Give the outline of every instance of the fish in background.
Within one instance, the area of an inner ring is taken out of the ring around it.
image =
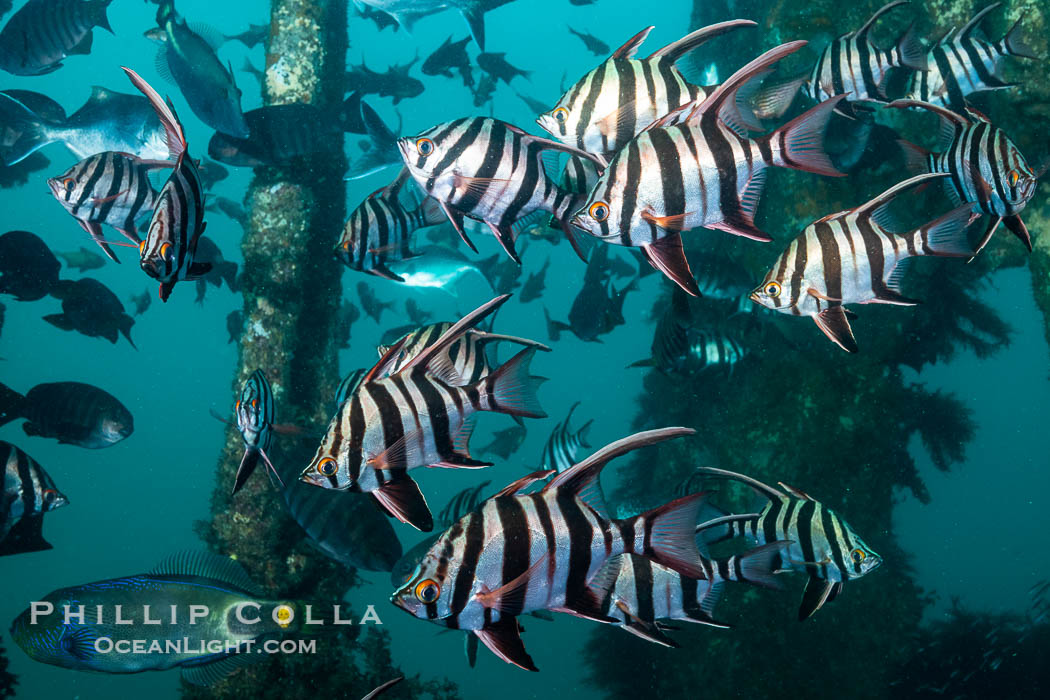
[[[368,5],[359,5],[357,9],[360,17],[371,21],[375,24],[378,31],[381,31],[389,27],[399,28],[399,23],[397,19],[383,11],[377,10]]]
[[[522,273],[523,267],[512,259],[497,253],[478,262],[477,268],[488,282],[497,294],[509,294],[521,286],[520,278]],[[523,244],[522,253],[527,249]]]
[[[231,344],[235,342],[240,338],[244,325],[244,316],[242,310],[238,309],[229,313],[226,318],[226,327],[228,334],[228,339],[227,344]]]
[[[360,111],[362,123],[369,138],[360,145],[367,147],[360,156],[351,159],[345,179],[351,181],[394,166],[402,167],[401,157],[398,150],[396,133],[387,126],[371,106],[364,102],[360,102]]]
[[[223,196],[211,197],[206,206],[206,211],[212,211],[221,213],[235,222],[243,229],[247,230],[248,216],[242,204]]]
[[[381,11],[394,19],[398,27],[410,31],[416,19],[446,9],[455,9],[460,13],[466,22],[472,37],[482,51],[485,47],[484,14],[514,0],[354,0],[355,5],[360,9],[365,6]]]
[[[150,101],[165,128],[170,155],[175,161],[172,172],[160,190],[145,240],[140,243],[140,266],[147,275],[159,281],[159,297],[166,303],[177,281],[195,279],[211,271],[210,263],[194,261],[199,239],[205,228],[204,216],[204,194],[194,159],[189,154],[182,126],[169,102],[165,102],[156,91],[131,69],[123,68],[131,81]]]
[[[699,29],[641,59],[634,56],[653,28],[647,27],[630,39],[605,61],[581,78],[565,92],[549,111],[541,110],[536,123],[559,141],[608,159],[652,122],[675,109],[701,97],[705,91],[687,82],[675,64],[686,55],[710,40],[738,28],[755,26],[754,22],[747,20],[732,20]],[[651,83],[641,77],[651,76]]]
[[[479,454],[494,455],[505,461],[519,449],[524,442],[526,435],[526,428],[522,425],[515,425],[504,429],[494,432],[491,442],[479,448]]]
[[[845,308],[846,303],[878,303],[909,306],[920,302],[902,295],[901,288],[908,266],[906,261],[917,256],[972,257],[973,249],[967,239],[967,228],[971,221],[971,206],[963,205],[915,229],[904,228],[896,219],[889,205],[899,194],[948,175],[937,173],[916,176],[895,186],[859,207],[829,215],[811,224],[788,245],[750,297],[754,302],[783,313],[811,317],[827,337],[848,353],[859,349],[849,323],[854,314]],[[855,250],[853,255],[836,255],[840,251]]]
[[[610,47],[605,43],[593,35],[586,32],[581,32],[576,30],[571,26],[567,26],[567,30],[581,40],[587,49],[596,56],[608,55]],[[541,108],[539,112],[546,111]]]
[[[49,550],[53,547],[43,537],[42,531],[44,514],[69,504],[68,498],[59,491],[53,480],[36,460],[11,443],[0,441],[0,461],[4,466],[2,484],[3,488],[0,492],[0,556]]]
[[[158,196],[149,179],[149,171],[159,168],[169,168],[174,165],[167,161],[144,161],[133,156],[115,152],[103,152],[89,157],[75,164],[62,175],[48,179],[47,184],[53,197],[79,224],[112,261],[120,262],[101,232],[103,223],[113,227],[135,246],[139,246],[138,221],[152,215]]]
[[[444,215],[436,201],[428,197],[418,204],[405,205],[402,201],[402,189],[408,178],[408,172],[403,168],[401,174],[389,185],[371,194],[351,212],[344,225],[342,235],[334,250],[335,257],[351,269],[399,282],[406,281],[389,267],[393,263],[411,260],[421,254],[411,250],[412,239],[416,230],[445,222]]]
[[[250,59],[246,57],[242,66],[241,71],[247,73],[255,78],[259,82],[260,87],[265,86],[266,79],[265,78],[265,71],[254,66]]]
[[[177,85],[193,113],[205,124],[218,131],[239,138],[248,138],[250,133],[240,106],[241,91],[237,86],[231,68],[220,61],[216,53],[221,39],[203,36],[191,29],[175,9],[173,0],[160,0],[156,17],[158,27],[146,32],[146,37],[161,44],[156,66],[161,76]]]
[[[414,136],[399,139],[398,143],[405,165],[422,190],[437,200],[463,240],[474,252],[478,251],[463,229],[463,220],[467,217],[485,223],[509,256],[517,263],[521,261],[514,247],[516,223],[536,212],[545,212],[555,217],[574,246],[575,242],[567,219],[579,208],[582,196],[562,191],[546,172],[542,158],[542,151],[564,152],[586,158],[594,157],[563,144],[533,136],[508,123],[490,118],[474,117],[445,122]]]
[[[199,304],[203,305],[208,284],[220,288],[224,282],[232,294],[240,291],[238,279],[238,264],[234,262],[225,260],[220,250],[211,239],[202,236],[198,242],[196,260],[212,265],[210,271],[199,277],[195,280],[197,296],[195,301]]]
[[[65,262],[67,268],[74,269],[82,273],[92,270],[102,268],[105,264],[105,259],[97,254],[81,246],[77,251],[58,252],[57,256],[62,258]]]
[[[581,447],[589,449],[592,447],[587,440],[587,436],[593,424],[593,419],[587,421],[576,430],[571,429],[571,419],[580,402],[576,401],[572,406],[564,419],[555,425],[544,446],[541,459],[541,469],[554,471],[556,473],[564,472],[577,462],[577,455]]]
[[[992,124],[985,116],[973,109],[967,109],[965,116],[934,105],[899,99],[888,106],[896,108],[919,108],[938,114],[940,125],[939,152],[931,152],[904,140],[898,142],[904,151],[908,170],[918,173],[942,173],[950,176],[943,180],[945,192],[955,204],[971,203],[973,213],[989,215],[988,225],[973,254],[980,252],[990,239],[1001,221],[1032,252],[1031,236],[1019,215],[1036,191],[1038,180],[1046,170],[1045,164],[1038,173],[1030,166],[1018,148],[1000,128]]]
[[[63,65],[61,61],[70,55],[89,55],[92,45],[94,27],[100,27],[112,33],[106,12],[111,0],[28,0],[7,22],[0,32],[0,68],[14,75],[31,76],[43,75],[57,70]]]
[[[391,97],[395,106],[402,100],[416,97],[423,93],[424,89],[423,83],[409,74],[412,66],[418,61],[418,56],[408,63],[400,65],[391,65],[385,72],[379,73],[369,68],[363,63],[359,66],[353,66],[346,72],[344,87],[345,92],[355,92],[362,95],[374,94],[380,97]]]
[[[1038,58],[1020,36],[1022,15],[1001,40],[993,43],[977,35],[982,21],[986,15],[1000,6],[999,1],[984,8],[960,29],[953,29],[932,44],[927,53],[928,70],[914,74],[907,99],[930,103],[960,112],[965,109],[968,96],[979,92],[1012,88],[1017,85],[1003,81],[1001,73],[1006,56],[1030,59]]]
[[[152,300],[152,296],[147,288],[143,293],[129,297],[133,305],[133,316],[140,316],[150,307]]]
[[[7,133],[18,133],[17,138],[0,140],[0,157],[8,166],[17,163],[49,143],[62,142],[79,160],[107,151],[127,154],[149,161],[168,160],[169,154],[163,128],[149,102],[140,95],[130,95],[95,86],[86,102],[68,118],[51,108],[40,109],[45,103],[37,96],[27,99],[25,90],[0,92],[0,123]]]
[[[361,316],[361,311],[356,305],[349,303],[345,300],[341,300],[337,314],[334,331],[334,334],[337,341],[337,346],[342,349],[346,349],[350,347],[352,326]]]
[[[609,333],[617,327],[626,323],[623,313],[623,306],[628,293],[638,289],[637,279],[633,279],[621,289],[616,290],[608,272],[608,246],[598,246],[592,252],[587,265],[582,287],[576,296],[570,309],[567,323],[551,320],[547,313],[547,327],[551,341],[559,341],[561,332],[570,331],[584,342],[601,342],[600,337]]]
[[[0,92],[0,133],[0,176],[3,180],[3,187],[14,186],[14,182],[20,177],[40,169],[43,161],[50,163],[43,155],[36,153],[17,160],[17,165],[4,162],[8,160],[15,161],[11,149],[21,139],[26,131],[32,128],[32,120],[26,119],[24,115],[27,110],[37,117],[55,123],[65,122],[67,116],[63,107],[47,95],[27,90],[9,89]],[[11,105],[12,99],[21,107],[16,109]]]
[[[130,436],[134,429],[133,417],[126,407],[112,395],[94,386],[77,382],[38,383],[23,396],[0,382],[0,426],[24,417],[23,429],[26,435],[57,439],[60,444],[69,444],[91,449],[110,447]]]
[[[390,263],[390,271],[402,279],[405,286],[420,289],[437,289],[455,296],[455,289],[460,280],[472,275],[476,276],[492,289],[492,285],[481,269],[484,261],[477,264],[455,249],[434,245],[421,248],[417,256],[398,262]]]
[[[432,314],[419,307],[415,299],[407,299],[404,305],[406,315],[409,319],[411,324],[418,327],[426,325],[432,316]]]
[[[239,137],[216,131],[208,143],[208,156],[221,163],[237,167],[285,166],[297,163],[300,159],[330,152],[332,142],[341,137],[342,132],[361,128],[341,119],[333,120],[314,105],[297,103],[262,107],[245,112],[243,116],[249,136]]]
[[[903,34],[896,46],[887,50],[880,49],[870,41],[869,34],[876,21],[892,9],[908,4],[908,0],[896,0],[880,8],[859,30],[841,35],[832,41],[823,51],[814,67],[808,86],[808,92],[815,101],[820,102],[838,96],[846,96],[850,102],[888,102],[885,90],[888,75],[891,68],[904,68],[922,72],[928,69],[926,50],[914,31],[914,24]]]
[[[0,235],[0,294],[10,294],[18,301],[36,301],[49,294],[58,282],[61,265],[45,242],[33,233],[26,231],[10,231]]]
[[[546,103],[538,99],[514,90],[514,92],[526,105],[532,112],[541,113],[546,109]]]
[[[506,52],[498,53],[480,53],[477,58],[477,63],[479,67],[496,81],[501,81],[509,85],[515,77],[521,76],[527,80],[532,73],[512,66],[505,58]]]
[[[685,428],[669,428],[636,434],[609,445],[555,477],[538,493],[523,494],[523,490],[550,474],[541,470],[513,482],[441,534],[410,577],[391,597],[393,603],[415,617],[454,629],[472,631],[496,656],[525,670],[538,671],[521,640],[518,616],[538,610],[561,612],[600,622],[617,622],[604,613],[600,595],[587,585],[612,557],[625,554],[638,554],[693,578],[710,580],[710,570],[696,548],[694,529],[704,493],[689,495],[624,521],[611,518],[597,479],[600,472],[612,459],[647,445],[694,432]]]
[[[238,34],[228,35],[224,35],[225,40],[229,42],[238,41],[245,45],[249,50],[258,45],[263,44],[270,34],[271,27],[269,23],[263,24],[250,24],[248,29]]]
[[[374,291],[369,285],[362,281],[358,283],[356,288],[360,305],[367,315],[377,323],[381,322],[381,317],[384,310],[393,308],[395,302],[391,301],[382,302],[378,299]]]
[[[218,162],[202,159],[198,167],[198,171],[205,190],[211,190],[217,183],[226,179],[229,175],[229,171]]]
[[[767,545],[774,541],[786,541],[790,543],[779,555],[779,568],[807,573],[809,577],[799,612],[800,622],[811,616],[826,602],[833,600],[841,591],[845,582],[862,577],[881,566],[882,560],[839,515],[807,494],[782,482],[780,491],[748,476],[710,467],[702,467],[697,470],[707,476],[738,481],[747,485],[757,494],[768,501],[756,518],[730,521],[728,536],[741,535],[761,545]],[[714,537],[709,543],[721,541]]]
[[[472,64],[466,50],[466,46],[471,40],[469,36],[457,41],[453,41],[451,34],[441,46],[428,56],[422,65],[421,70],[424,75],[433,76],[440,75],[449,78],[453,77],[453,70],[457,71],[465,87],[469,89],[473,87],[475,83],[473,75]]]
[[[771,49],[737,71],[713,93],[658,119],[614,157],[572,223],[605,243],[638,247],[654,267],[695,297],[701,294],[685,256],[681,233],[702,226],[761,241],[773,240],[754,225],[754,217],[770,167],[781,167],[830,176],[840,175],[823,149],[823,135],[831,113],[844,96],[829,99],[767,135],[752,140],[733,117],[740,89],[780,60],[801,48],[806,42],[796,41]]]
[[[97,280],[85,277],[75,281],[61,280],[52,288],[51,295],[62,301],[62,313],[46,315],[43,319],[57,328],[67,331],[74,331],[89,337],[102,337],[116,345],[118,335],[123,335],[131,346],[137,349],[131,337],[131,331],[134,321],[126,312],[118,297],[107,287]]]
[[[346,401],[333,419],[315,455],[301,475],[302,481],[319,487],[369,493],[378,507],[421,531],[433,530],[433,516],[416,482],[409,475],[410,470],[421,467],[480,468],[492,465],[469,456],[468,448],[477,412],[484,411],[527,417],[543,417],[528,368],[537,348],[527,347],[480,381],[462,386],[454,367],[442,359],[451,344],[508,300],[507,296],[493,299],[466,316],[391,376],[383,376],[403,347],[404,340],[390,349],[364,379],[359,390]],[[405,392],[397,387],[412,387],[412,391]]]
[[[236,421],[244,446],[244,452],[236,473],[231,494],[235,496],[255,470],[260,459],[264,462],[280,483],[284,484],[268,455],[273,439],[275,415],[275,400],[270,384],[261,369],[256,369],[244,383],[235,406]]]
[[[59,589],[34,600],[51,604],[48,614],[28,607],[11,624],[11,636],[28,656],[38,662],[75,670],[119,674],[180,668],[183,680],[198,686],[212,685],[246,665],[264,660],[267,655],[246,652],[238,645],[249,640],[279,639],[287,635],[303,635],[324,627],[304,624],[307,614],[306,602],[290,599],[271,599],[262,595],[240,565],[234,559],[205,552],[187,552],[168,557],[149,572]],[[174,622],[162,615],[163,625],[149,620],[149,610],[180,610]],[[102,637],[111,640],[119,651],[101,653],[95,642]],[[85,604],[92,612],[86,617],[65,616],[64,611]],[[163,650],[144,654],[130,651],[133,643],[144,643],[145,647]],[[229,611],[242,608],[247,611],[245,617],[257,621],[246,625]],[[186,611],[198,604],[206,616],[192,621]],[[237,650],[215,653],[209,648],[212,641],[220,643],[223,650]],[[314,615],[322,607],[314,605]],[[117,622],[117,616],[130,622]]]
[[[496,79],[492,76],[486,73],[480,79],[474,89],[473,94],[473,106],[479,108],[486,104],[490,104],[495,92],[497,85]]]
[[[540,298],[545,290],[545,280],[550,264],[550,257],[548,257],[543,266],[539,271],[529,274],[526,280],[522,286],[522,290],[519,296],[519,301],[524,304]]]

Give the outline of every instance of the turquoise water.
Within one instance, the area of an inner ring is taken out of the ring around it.
[[[20,303],[1,296],[7,312],[0,339],[0,381],[22,392],[41,382],[74,380],[94,384],[117,396],[135,415],[135,434],[111,448],[91,451],[24,435],[20,420],[0,428],[0,439],[19,445],[48,470],[72,504],[46,517],[45,534],[54,550],[0,558],[0,621],[11,621],[34,599],[63,586],[143,572],[172,552],[202,548],[193,523],[207,519],[225,428],[208,414],[232,411],[231,379],[237,369],[237,344],[227,344],[226,315],[241,306],[241,297],[210,286],[203,306],[195,305],[193,285],[187,282],[163,306],[156,298],[131,331],[138,349],[55,329],[40,318],[61,308],[56,299]],[[893,537],[909,558],[916,584],[937,597],[924,613],[926,621],[946,618],[953,598],[972,611],[1025,614],[1031,586],[1050,577],[1041,538],[1050,508],[1050,466],[1044,440],[1050,370],[1044,318],[1035,301],[1028,267],[999,271],[973,296],[993,307],[1013,329],[1010,345],[982,360],[963,350],[950,361],[906,372],[907,379],[955,394],[971,412],[977,428],[963,461],[945,474],[934,467],[917,437],[909,446],[932,498],[927,505],[898,488],[891,522],[875,538]],[[495,489],[536,468],[549,431],[578,400],[577,421],[594,419],[589,442],[597,448],[656,421],[638,419],[644,372],[625,365],[649,355],[655,300],[669,297],[670,282],[651,274],[626,298],[624,324],[598,343],[583,343],[569,333],[536,359],[534,371],[550,379],[539,391],[548,419],[527,421],[528,435],[513,457],[484,471],[422,470],[417,479],[435,512],[457,491],[489,478]],[[585,660],[584,647],[593,634],[622,635],[621,631],[558,614],[553,622],[529,621],[524,639],[542,672],[528,675],[481,649],[476,670],[464,663],[461,636],[407,616],[389,604],[389,576],[382,572],[361,572],[365,583],[346,596],[357,607],[377,605],[395,662],[408,674],[454,680],[463,698],[605,697],[588,676],[602,671]],[[608,0],[577,8],[562,0],[520,0],[491,13],[486,21],[487,47],[533,74],[513,87],[552,106],[566,76],[569,84],[600,61],[565,31],[565,24],[593,33],[614,48],[644,25],[656,25],[645,47],[657,48],[691,31],[692,2],[638,3]],[[95,85],[132,92],[119,66],[127,64],[174,98],[193,154],[202,155],[211,132],[153,69],[155,45],[141,34],[153,25],[154,5],[124,0],[109,8],[114,35],[97,29],[90,56],[73,56],[54,74],[27,78],[4,74],[0,89],[30,89],[50,95],[72,113]],[[176,671],[120,676],[77,672],[33,662],[5,634],[3,641],[20,698],[175,698],[180,692]],[[352,303],[362,279],[383,299],[398,302],[377,324],[365,315],[353,324],[351,348],[339,352],[340,371],[370,366],[383,331],[407,323],[402,303],[411,296],[437,320],[454,320],[492,296],[482,282],[467,278],[454,294],[415,292],[348,270],[343,275],[343,296]],[[3,230],[33,230],[57,252],[93,245],[50,195],[44,182],[76,161],[60,144],[44,149],[52,165],[20,187],[0,190]],[[497,330],[547,342],[543,308],[565,320],[585,269],[567,246],[531,241],[524,257],[523,279],[551,259],[544,296],[528,305],[513,301],[498,315]],[[410,34],[377,27],[350,12],[348,64],[378,69],[426,56],[450,34],[460,39],[466,27],[452,11],[422,18]],[[427,90],[395,108],[386,98],[366,98],[389,124],[403,118],[402,134],[413,134],[446,119],[490,112],[472,107],[470,93],[455,79],[421,76]],[[178,0],[179,13],[232,34],[269,21],[268,3],[254,0],[223,3]],[[85,273],[104,282],[131,308],[130,297],[157,287],[139,271],[131,251],[118,251],[124,263]],[[506,86],[499,86],[492,104],[492,113],[539,135],[534,113]],[[208,214],[208,233],[229,260],[242,263],[239,225],[218,213]],[[233,167],[211,193],[241,202],[252,171]],[[389,180],[392,170],[346,184],[348,210]],[[787,3],[755,4],[705,20],[804,11]],[[512,425],[504,416],[484,415],[471,444],[486,445],[492,433]],[[236,68],[247,57],[259,67],[263,51],[229,43],[219,53]],[[763,219],[776,240],[766,252],[770,261],[797,231],[777,225],[775,211]],[[608,469],[603,478],[608,493],[631,487],[626,459]],[[244,111],[263,104],[254,77],[237,70]],[[777,42],[749,36],[724,40],[749,56]],[[796,585],[778,599],[788,615],[774,624],[795,624]],[[884,586],[897,562],[846,589]],[[493,238],[479,231],[473,237],[485,258],[500,250]],[[791,665],[792,649],[767,649],[765,663]],[[843,500],[818,484],[795,484],[835,505]],[[394,524],[406,550],[421,537],[405,525]],[[666,664],[689,664],[683,651],[667,649]],[[690,408],[703,424],[704,397],[696,395]],[[660,691],[695,698],[699,689],[679,687]],[[1017,248],[1018,242],[1001,230],[995,244]],[[763,361],[778,362],[777,348],[762,347]],[[826,360],[846,363],[850,358],[821,349]],[[709,629],[688,629],[686,635],[733,634]],[[749,697],[746,679],[737,679],[737,693]],[[1028,207],[1044,207],[1045,187]],[[870,322],[858,327],[859,336],[876,332]],[[812,323],[777,317],[785,327]],[[368,688],[351,688],[345,697],[361,697]],[[835,33],[818,21],[815,31],[821,36]],[[862,185],[857,203],[876,192]],[[838,601],[817,614],[834,617]],[[717,66],[720,79],[738,66]],[[734,392],[733,374],[719,390]],[[1028,223],[1034,239],[1046,234],[1032,223]],[[808,221],[838,209],[809,212]],[[705,62],[723,58],[709,50]],[[79,276],[64,266],[62,277]]]

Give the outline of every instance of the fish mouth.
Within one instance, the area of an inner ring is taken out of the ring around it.
[[[752,292],[748,295],[749,300],[757,304],[761,303],[758,296],[758,290]]]
[[[547,115],[542,115],[535,120],[538,125],[547,132],[553,136],[555,133],[552,128],[548,126],[547,119]]]

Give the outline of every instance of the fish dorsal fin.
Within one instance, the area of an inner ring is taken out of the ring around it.
[[[643,447],[677,437],[694,434],[695,430],[683,427],[670,427],[637,433],[607,445],[580,462],[555,476],[542,491],[565,488],[576,493],[577,497],[600,513],[604,513],[606,509],[597,480],[599,473],[612,459]]]
[[[895,185],[868,202],[856,208],[852,213],[858,218],[867,218],[876,219],[892,227],[891,218],[885,209],[896,196],[921,184],[936,179],[948,177],[948,173],[923,173]]]
[[[508,496],[517,495],[526,489],[534,483],[545,479],[556,472],[553,470],[539,470],[520,478],[509,484],[494,495],[494,497]]]
[[[213,51],[217,51],[227,39],[224,35],[212,26],[202,22],[195,21],[187,24],[188,28],[195,34],[201,38]]]
[[[791,486],[783,482],[777,482],[781,487],[792,496],[799,499],[809,501],[816,501],[810,496],[801,490]]]
[[[604,159],[599,156],[559,142],[522,132],[522,139],[527,144],[536,144],[542,149],[563,152],[580,158],[584,158],[593,162],[598,166],[600,171],[604,169],[607,164]]]
[[[699,467],[698,471],[710,475],[738,481],[746,484],[763,496],[771,500],[781,500],[787,498],[787,495],[751,477],[730,471],[711,467]]]
[[[978,27],[980,23],[986,15],[1001,5],[1000,1],[987,6],[979,12],[965,25],[961,28],[955,36],[959,41],[964,41],[970,38],[973,33]]]
[[[187,146],[182,127],[170,103],[161,98],[157,92],[133,70],[126,67],[122,67],[133,84],[149,99],[165,130],[168,149],[171,156],[176,159],[181,157],[186,150]]]
[[[87,102],[93,104],[98,104],[103,103],[112,99],[113,93],[105,87],[94,85],[91,89],[91,93]]]
[[[228,557],[201,551],[190,551],[177,553],[163,560],[148,573],[155,575],[193,576],[218,580],[250,595],[258,595],[257,587],[237,561]]]
[[[416,367],[426,367],[431,361],[468,330],[485,318],[493,313],[511,297],[508,293],[497,297],[479,307],[474,311],[464,317],[442,334],[434,344],[419,353],[403,367],[401,371],[406,371]]]
[[[401,338],[387,349],[377,362],[364,376],[360,381],[359,386],[375,380],[389,375],[391,369],[394,365],[398,356],[408,337],[407,335]]]
[[[758,25],[754,21],[737,19],[710,25],[699,29],[676,41],[653,52],[647,60],[665,57],[672,63],[676,62],[686,54],[713,38],[737,28]]]
[[[970,126],[971,122],[965,117],[940,106],[916,100],[901,99],[888,103],[887,107],[903,109],[910,108],[924,109],[938,115],[941,119],[940,148],[944,149],[954,141],[956,129],[964,129]]]
[[[990,119],[984,114],[975,108],[971,106],[967,106],[966,111],[969,116],[976,120],[988,123],[990,123]]]
[[[858,40],[864,39],[871,29],[876,21],[883,15],[895,8],[901,5],[908,4],[908,0],[897,0],[891,2],[876,11],[871,17],[855,34]]]
[[[654,25],[650,25],[639,32],[629,39],[612,54],[611,58],[618,59],[629,59],[633,58],[650,33],[654,29]]]

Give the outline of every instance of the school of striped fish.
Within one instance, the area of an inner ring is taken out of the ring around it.
[[[805,78],[782,80],[775,69],[808,44],[801,39],[763,48],[721,83],[689,83],[677,62],[708,42],[755,42],[752,19],[730,19],[696,30],[665,46],[644,48],[653,26],[644,27],[613,51],[593,35],[572,31],[594,54],[609,55],[535,115],[543,137],[499,118],[450,109],[443,122],[397,135],[356,95],[334,132],[368,133],[376,144],[353,177],[397,167],[389,183],[354,205],[325,262],[405,286],[451,290],[467,271],[484,277],[494,294],[460,318],[433,322],[413,304],[411,325],[391,327],[372,367],[352,370],[338,386],[327,427],[317,430],[277,423],[279,404],[263,366],[250,373],[226,422],[239,431],[245,449],[230,490],[236,498],[261,461],[293,517],[324,553],[350,567],[393,571],[391,603],[418,619],[464,633],[472,667],[480,642],[501,660],[532,672],[539,669],[522,638],[521,617],[561,613],[609,625],[661,646],[676,647],[673,620],[726,629],[715,612],[727,584],[782,589],[782,573],[806,578],[798,619],[804,621],[884,562],[840,514],[799,488],[701,465],[673,499],[645,512],[624,515],[605,503],[600,473],[617,458],[672,440],[692,440],[693,429],[673,426],[638,432],[594,450],[576,402],[557,423],[529,473],[482,497],[489,480],[460,494],[435,518],[413,469],[468,469],[489,477],[496,463],[471,454],[471,439],[479,413],[502,413],[517,422],[484,451],[505,458],[520,446],[530,420],[546,418],[531,365],[553,349],[496,323],[495,313],[512,297],[530,241],[566,239],[579,258],[582,289],[566,323],[546,319],[552,342],[565,330],[590,343],[624,324],[623,300],[650,267],[667,278],[671,302],[655,323],[650,356],[631,364],[676,376],[731,371],[751,355],[754,327],[770,323],[774,312],[807,317],[839,348],[855,354],[854,304],[919,304],[905,293],[908,267],[920,256],[974,259],[1002,225],[1030,251],[1033,237],[1021,218],[1048,166],[1028,161],[1006,132],[967,101],[974,94],[1011,88],[1001,75],[1006,61],[1037,59],[1022,39],[1020,19],[998,42],[983,37],[979,24],[999,3],[985,6],[966,24],[926,43],[911,26],[889,50],[872,43],[871,28],[910,3],[898,0],[878,9],[863,26],[830,40]],[[139,266],[166,302],[180,282],[203,282],[224,263],[216,246],[205,238],[209,165],[194,159],[175,105],[129,66],[120,67],[139,96],[96,90],[87,105],[69,118],[34,92],[0,91],[0,158],[11,167],[48,143],[62,141],[80,160],[47,181],[50,193],[112,262],[121,262],[113,245],[137,248]],[[774,240],[754,222],[771,169],[790,169],[813,179],[849,177],[850,166],[828,150],[825,136],[836,119],[866,124],[891,110],[910,110],[939,140],[934,150],[899,139],[909,174],[887,190],[808,223],[756,278],[713,245],[688,259],[684,239],[701,228],[763,244]],[[151,37],[162,47],[160,64],[194,114],[218,133],[207,151],[230,166],[290,163],[319,149],[305,140],[261,147],[264,114],[243,113],[233,71],[216,54],[216,42],[186,23],[169,0],[160,0]],[[93,28],[109,29],[105,0],[29,0],[0,31],[0,71],[41,76],[90,51]],[[94,449],[129,436],[132,417],[119,401],[97,388],[70,382],[36,386],[25,395],[0,384],[0,423],[25,417],[25,431]],[[0,502],[0,556],[41,551],[43,515],[69,503],[44,468],[16,446],[0,441],[5,483]],[[424,75],[458,75],[474,89],[467,44],[485,50],[484,15],[505,2],[363,2],[399,25],[449,7],[464,14],[471,36],[444,44],[421,65]],[[58,280],[55,257],[33,233],[0,236],[0,292],[24,301],[75,293]],[[130,343],[130,319],[120,304],[100,323],[101,303],[81,312],[71,301],[53,325],[116,341],[117,326]],[[717,507],[710,485],[721,480],[749,486],[764,502],[756,512],[728,513]],[[237,575],[202,560],[142,576],[211,575],[249,596]],[[276,438],[317,442],[307,464],[275,465],[269,456]],[[486,81],[508,83],[526,73],[493,51],[477,57]],[[363,92],[402,99],[389,78],[361,66],[347,78]],[[913,197],[933,184],[947,202],[932,216],[915,207]],[[405,554],[388,517],[430,536]],[[389,307],[362,284],[357,303],[378,324]],[[474,236],[492,234],[508,259],[478,260]],[[547,265],[524,282],[522,302],[543,298]],[[453,232],[441,245],[422,245],[419,232],[448,224]],[[747,545],[735,554],[715,557],[710,549],[738,537]],[[189,680],[210,684],[238,666],[193,673]],[[515,354],[498,364],[487,348],[514,345]],[[624,264],[607,245],[630,250],[640,267]],[[908,74],[906,89],[891,97],[893,72]],[[65,30],[36,32],[61,16]],[[244,321],[230,315],[231,340]],[[46,663],[74,666],[41,652]],[[103,225],[125,239],[110,241]]]

